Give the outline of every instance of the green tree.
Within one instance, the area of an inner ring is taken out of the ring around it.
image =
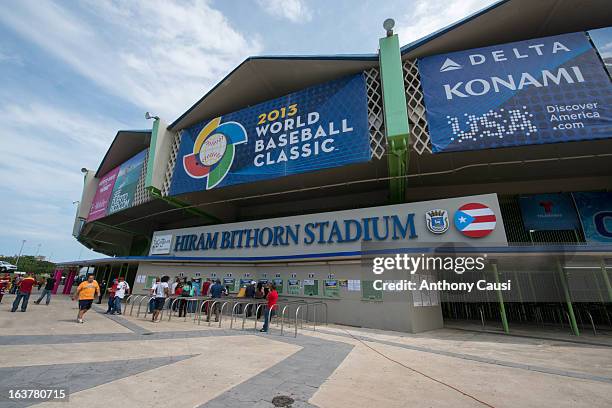
[[[19,271],[27,272],[31,272],[37,274],[50,274],[54,271],[55,265],[53,262],[37,260],[33,255],[22,255],[19,259],[19,263],[20,264],[16,265],[17,257],[0,257],[0,260],[10,263],[17,266]]]

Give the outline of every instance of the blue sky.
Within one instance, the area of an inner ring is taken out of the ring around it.
[[[96,169],[117,130],[149,128],[151,124],[144,120],[144,111],[151,111],[170,122],[174,120],[245,58],[252,55],[373,53],[377,51],[378,38],[383,35],[382,20],[393,16],[402,45],[408,43],[495,2],[491,0],[393,0],[387,1],[311,0],[180,0],[89,0],[75,1],[5,0],[0,3],[0,211],[0,254],[11,255],[19,251],[21,241],[25,239],[24,253],[45,255],[54,261],[95,258],[99,255],[81,246],[71,235],[75,211],[73,202],[80,199],[82,184],[81,167]]]

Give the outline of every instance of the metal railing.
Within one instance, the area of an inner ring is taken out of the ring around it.
[[[144,300],[147,300],[147,304],[145,314],[145,318],[146,316],[146,314],[149,309],[149,305],[152,299],[153,301],[154,297],[150,296],[144,296],[143,298],[139,300],[138,305],[137,313],[136,317],[139,317],[141,312],[141,307]]]
[[[127,302],[126,300],[126,310],[127,308],[127,304],[131,304],[130,311],[130,316],[132,316],[134,306],[138,300],[145,296],[143,295],[130,295],[128,298]]]
[[[327,327],[328,321],[328,316],[327,303],[320,301],[308,303],[298,306],[295,313],[295,330],[294,337],[297,337],[298,325],[298,318],[299,312],[302,307],[306,306],[306,320],[310,316],[308,311],[311,306],[313,309],[313,331],[316,331],[316,322],[317,324],[316,315],[316,310],[318,306],[324,307],[325,311],[325,324]]]

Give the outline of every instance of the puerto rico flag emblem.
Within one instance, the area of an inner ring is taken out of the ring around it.
[[[469,203],[462,206],[455,212],[454,219],[455,226],[463,235],[473,238],[481,238],[490,234],[494,229],[496,225],[496,217],[494,212],[487,206],[479,203]]]

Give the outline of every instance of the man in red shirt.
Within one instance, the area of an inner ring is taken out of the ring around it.
[[[275,285],[272,281],[268,285],[269,291],[267,297],[267,306],[265,310],[264,327],[259,331],[263,332],[267,332],[271,318],[275,315],[275,311],[277,307],[278,295]]]
[[[15,312],[18,307],[20,302],[23,300],[21,307],[21,311],[25,312],[27,308],[28,302],[32,288],[38,282],[33,278],[32,273],[28,273],[26,277],[18,283],[18,287],[16,293],[16,297],[13,303],[12,307],[11,312]]]

